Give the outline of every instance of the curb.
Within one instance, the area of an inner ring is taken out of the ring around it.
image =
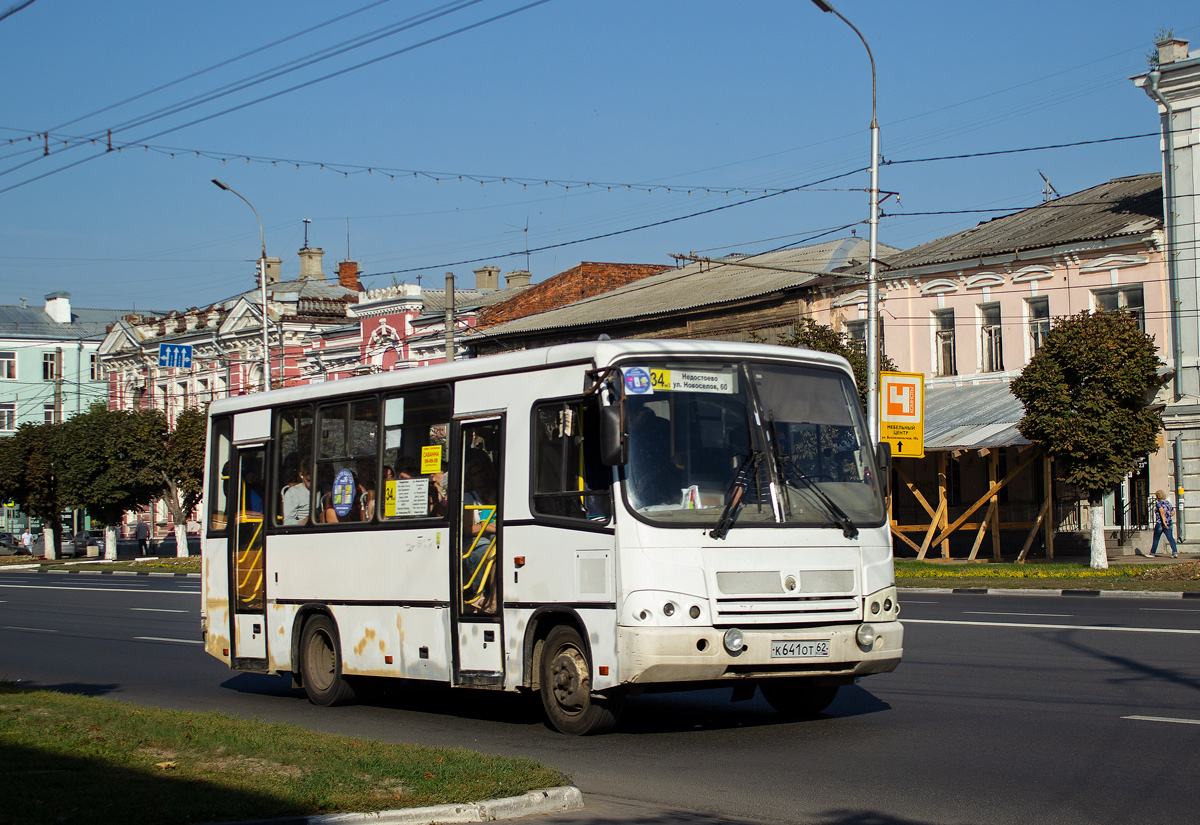
[[[1200,599],[1200,592],[1192,591],[1111,591],[1072,589],[1029,589],[1007,588],[937,588],[897,587],[899,593],[927,594],[1009,595],[1046,596],[1141,598],[1172,599]]]
[[[478,823],[509,819],[535,814],[546,814],[583,809],[584,805],[581,791],[575,786],[562,786],[554,788],[530,792],[520,796],[473,803],[452,804],[364,813],[342,813],[239,822],[236,825],[428,825],[435,822],[456,825],[460,823]],[[234,823],[216,823],[213,825],[235,825]]]

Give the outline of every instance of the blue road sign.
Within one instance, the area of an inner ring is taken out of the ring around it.
[[[192,363],[193,347],[189,345],[181,345],[159,344],[158,366],[169,368],[190,368]]]

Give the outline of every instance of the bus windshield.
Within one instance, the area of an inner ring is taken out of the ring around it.
[[[669,525],[708,525],[718,522],[734,486],[746,485],[740,494],[737,527],[783,524],[806,526],[880,525],[884,518],[884,503],[878,484],[873,452],[863,422],[857,393],[850,378],[836,369],[778,363],[728,363],[642,365],[626,369],[626,412],[629,434],[629,460],[624,469],[626,499],[630,507],[643,519]],[[649,378],[638,384],[640,374]]]

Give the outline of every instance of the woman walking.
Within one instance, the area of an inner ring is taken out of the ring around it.
[[[1175,559],[1178,555],[1178,550],[1172,529],[1174,506],[1167,500],[1163,490],[1156,490],[1155,495],[1155,522],[1152,546],[1148,555],[1154,558],[1161,535],[1165,534],[1172,550],[1171,557]]]

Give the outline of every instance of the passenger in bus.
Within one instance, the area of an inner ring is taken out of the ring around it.
[[[679,502],[683,479],[671,456],[670,423],[659,417],[650,407],[643,405],[632,410],[629,463],[627,467],[632,504],[637,508]]]
[[[298,480],[286,487],[282,494],[282,503],[283,525],[302,525],[307,522],[310,510],[311,490],[311,478],[310,471],[306,468],[301,468],[297,474]]]
[[[375,461],[360,461],[357,466],[356,479],[356,488],[357,492],[355,512],[352,514],[362,521],[370,521],[374,518],[376,497],[375,466]]]

